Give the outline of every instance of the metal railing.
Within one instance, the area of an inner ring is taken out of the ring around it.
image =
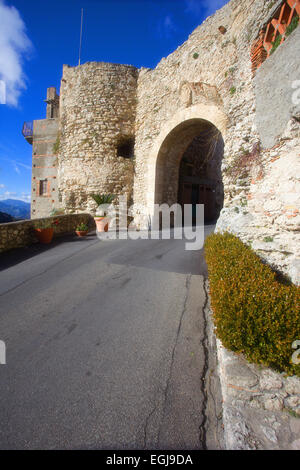
[[[33,137],[33,121],[26,121],[28,122],[24,122],[23,126],[22,131],[23,136],[28,139]]]

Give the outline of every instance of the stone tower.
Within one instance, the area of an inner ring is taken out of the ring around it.
[[[126,194],[129,200],[132,200],[134,172],[133,158],[135,134],[135,125],[137,93],[137,81],[138,73],[137,69],[131,66],[103,63],[88,63],[77,67],[64,66],[61,88],[60,105],[60,140],[58,177],[60,201],[61,205],[69,210],[85,210],[94,204],[88,194],[95,193],[103,193]]]

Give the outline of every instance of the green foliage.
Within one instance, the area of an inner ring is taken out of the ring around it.
[[[55,155],[58,154],[60,147],[60,136],[58,135],[56,140],[54,144],[53,145],[53,152]]]
[[[290,414],[291,417],[292,415],[292,417],[300,419],[300,414],[299,414],[295,411],[289,408],[285,408],[282,410]]]
[[[64,209],[60,208],[60,209],[53,208],[51,212],[50,211],[50,216],[53,216],[64,215],[65,213]]]
[[[195,59],[198,59],[199,55],[199,54],[195,52],[193,55],[194,60]]]
[[[45,229],[53,228],[58,225],[59,225],[59,220],[54,220],[51,218],[45,218],[43,219],[37,219],[33,224],[34,229],[40,229],[38,230]]]
[[[273,242],[273,237],[269,236],[265,236],[267,237],[264,237],[263,241],[268,243],[269,242]]]
[[[107,210],[109,206],[115,198],[115,195],[111,194],[91,194],[92,199],[93,198],[97,205],[96,216],[100,216],[101,217],[106,215],[107,214]]]
[[[86,137],[86,138],[82,140],[81,144],[84,145],[89,144],[89,147],[91,143],[92,143],[90,138],[88,137]]]
[[[268,9],[269,10],[276,4],[276,0],[274,0],[269,4]]]
[[[283,35],[278,35],[275,40],[272,44],[273,44],[273,46],[270,52],[270,54],[273,54],[275,51],[279,46],[281,42],[282,36]]]
[[[299,17],[297,14],[292,20],[289,26],[286,28],[285,35],[287,37],[296,29],[299,24]]]
[[[101,205],[107,204],[111,204],[114,199],[115,199],[115,195],[111,194],[91,194],[91,196],[94,200],[98,206]]]
[[[288,282],[281,281],[278,276],[269,266],[265,265],[249,246],[243,244],[240,239],[229,233],[222,234],[211,234],[205,241],[205,254],[208,267],[211,301],[214,314],[214,320],[217,335],[225,347],[235,352],[243,354],[249,361],[271,367],[277,370],[300,376],[300,365],[292,364],[292,345],[294,341],[300,339],[300,288]]]
[[[233,95],[234,95],[236,91],[236,87],[232,86],[230,89],[230,94]]]
[[[241,151],[243,155],[249,155],[250,153],[251,152],[247,149],[245,149],[242,145],[240,148],[240,152]]]
[[[227,77],[229,73],[232,75],[233,75],[236,70],[236,66],[232,66],[234,67],[230,67],[228,70],[228,71],[225,72],[225,78]]]
[[[89,228],[87,224],[83,223],[79,224],[76,228],[76,231],[88,231]]]

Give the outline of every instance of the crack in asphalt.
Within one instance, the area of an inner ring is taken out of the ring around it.
[[[146,449],[147,443],[147,438],[148,428],[149,422],[152,416],[158,408],[159,406],[157,402],[146,418],[144,429],[144,442],[143,449]],[[157,397],[156,396],[154,400],[155,402],[157,401]]]
[[[166,386],[163,393],[164,397],[162,416],[160,425],[157,438],[157,443],[161,442],[160,441],[161,428],[163,420],[165,415],[167,400],[172,372],[174,362],[175,354],[176,349],[182,325],[183,318],[186,311],[187,302],[188,298],[191,280],[192,274],[189,274],[186,278],[186,294],[184,299],[183,306],[177,331],[172,352],[171,361],[168,377],[166,382]]]
[[[204,355],[204,363],[202,373],[200,379],[200,389],[203,396],[203,404],[201,412],[202,416],[202,421],[199,427],[199,440],[203,450],[207,450],[206,435],[207,433],[206,426],[208,419],[207,412],[208,396],[206,380],[207,378],[209,367],[209,358],[208,335],[208,324],[206,316],[206,310],[208,303],[208,293],[205,282],[205,279],[203,279],[203,289],[205,296],[205,300],[204,304],[202,308],[203,322],[203,336],[201,342],[202,348]]]

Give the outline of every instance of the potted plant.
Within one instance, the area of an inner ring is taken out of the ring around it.
[[[108,206],[111,204],[115,197],[115,195],[111,194],[92,194],[91,196],[97,204],[98,207],[94,218],[98,232],[107,232],[108,230],[109,223],[109,219],[107,215]]]
[[[36,235],[40,243],[44,244],[48,244],[52,241],[54,233],[54,226],[58,225],[59,221],[57,220],[52,220],[50,221],[46,219],[36,223],[34,228],[35,232]]]
[[[83,223],[81,223],[76,227],[75,231],[78,237],[84,237],[88,234],[89,228],[87,224]]]

